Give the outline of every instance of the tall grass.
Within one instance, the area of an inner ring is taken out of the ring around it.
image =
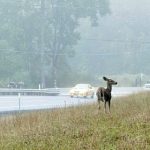
[[[50,111],[43,111],[33,112],[21,114],[10,116],[0,117],[0,149],[3,150],[85,150],[116,150],[114,149],[123,150],[121,149],[150,150],[150,93],[140,93],[140,94],[128,96],[129,97],[117,98],[112,100],[111,114],[105,114],[102,106],[99,111],[97,104],[88,105],[84,105],[76,107],[67,108]]]

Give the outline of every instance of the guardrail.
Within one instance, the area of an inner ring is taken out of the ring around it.
[[[57,95],[65,96],[69,96],[69,90],[72,88],[54,88],[38,89],[21,89],[5,88],[0,88],[0,94],[1,96],[14,95],[18,95],[20,93],[21,95],[30,96],[59,96]],[[147,88],[135,87],[114,87],[112,91],[112,95],[119,96],[126,95],[139,92],[142,91],[150,90],[148,88],[146,89]],[[95,93],[97,88],[98,87],[95,87]]]
[[[30,95],[35,96],[33,95],[38,96],[49,96],[53,95],[51,96],[56,96],[60,94],[60,90],[59,88],[55,88],[41,89],[13,89],[5,88],[1,88],[0,90],[0,94],[1,96],[10,95],[18,95],[20,93],[22,95],[26,95],[26,96]]]

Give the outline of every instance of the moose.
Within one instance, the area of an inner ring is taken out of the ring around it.
[[[98,88],[96,93],[99,107],[100,110],[100,101],[104,102],[105,114],[106,112],[106,103],[108,103],[109,111],[110,114],[110,110],[111,98],[112,85],[116,85],[117,83],[117,82],[111,79],[109,79],[105,77],[102,78],[107,82],[107,88],[101,87]]]

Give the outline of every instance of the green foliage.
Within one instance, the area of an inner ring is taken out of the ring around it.
[[[22,1],[0,0],[0,53],[0,57],[6,60],[0,60],[0,69],[2,73],[0,76],[0,79],[5,81],[12,80],[19,80],[28,81],[26,84],[31,87],[36,87],[40,83],[45,85],[43,86],[53,86],[53,83],[56,78],[60,83],[57,84],[62,84],[61,82],[63,78],[61,73],[59,70],[65,69],[64,72],[69,72],[69,67],[67,57],[74,54],[74,47],[77,43],[80,38],[80,34],[77,30],[79,23],[80,19],[85,18],[90,18],[92,24],[97,24],[96,22],[99,15],[103,15],[109,12],[109,5],[108,0],[82,0],[84,1],[76,0],[60,0],[62,1],[54,0],[26,0]]]

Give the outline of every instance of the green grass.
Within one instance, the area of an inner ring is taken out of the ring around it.
[[[102,106],[99,111],[97,104],[78,106],[80,107],[74,107],[54,110],[52,111],[42,111],[17,115],[1,117],[0,120],[0,150],[85,150],[116,150],[116,149],[120,150],[124,149],[129,150],[150,150],[150,93],[140,93],[140,94],[128,96],[129,97],[117,98],[112,100],[111,114],[105,114]]]

